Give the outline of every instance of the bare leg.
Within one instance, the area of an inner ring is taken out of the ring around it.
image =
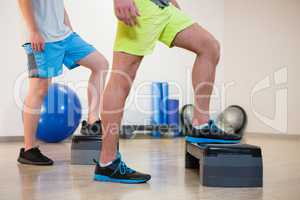
[[[24,140],[25,150],[28,150],[32,148],[36,145],[36,132],[38,123],[40,116],[40,111],[42,103],[44,98],[47,93],[50,82],[51,84],[51,79],[50,79],[31,78],[30,81],[29,86],[29,90],[25,100],[23,116],[24,130]]]
[[[105,84],[108,67],[108,62],[104,57],[103,55],[96,51],[96,52],[92,53],[85,58],[79,61],[78,64],[79,64],[91,70],[91,75],[89,79],[88,88],[88,103],[89,107],[88,114],[88,123],[92,124],[96,121],[99,120],[100,104],[100,95],[102,94],[104,87]]]
[[[100,158],[100,162],[105,164],[110,162],[114,160],[116,156],[117,150],[117,146],[119,137],[119,130],[121,122],[123,115],[123,111],[126,99],[130,91],[131,87],[136,75],[137,70],[142,60],[142,57],[130,55],[125,53],[118,52],[114,52],[113,64],[112,71],[110,78],[106,87],[104,91],[102,102],[101,119],[102,119],[104,135],[103,136],[102,149]]]
[[[178,34],[173,43],[175,46],[186,49],[193,52],[197,55],[193,68],[192,77],[192,81],[195,94],[195,107],[193,121],[193,125],[201,125],[205,123],[209,120],[210,98],[212,92],[215,79],[215,75],[216,67],[219,61],[220,55],[220,48],[219,44],[216,40],[212,35],[197,24],[194,24]]]

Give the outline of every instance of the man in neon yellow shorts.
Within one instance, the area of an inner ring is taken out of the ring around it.
[[[151,179],[150,175],[141,173],[131,169],[123,162],[120,155],[117,151],[118,135],[126,99],[129,93],[137,71],[144,56],[152,52],[157,41],[161,41],[169,47],[177,47],[185,49],[195,53],[196,57],[193,70],[192,79],[195,95],[195,107],[193,121],[193,131],[202,130],[208,127],[210,123],[209,110],[210,96],[212,92],[215,76],[215,69],[219,61],[220,53],[220,46],[213,36],[199,25],[191,20],[180,8],[176,0],[114,0],[115,10],[115,14],[119,20],[117,34],[114,49],[113,70],[103,95],[101,116],[103,124],[103,132],[104,134],[100,162],[96,164],[95,176],[95,180],[100,181],[104,181],[126,183],[144,183]]]

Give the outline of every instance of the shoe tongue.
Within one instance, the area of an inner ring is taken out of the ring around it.
[[[32,151],[40,153],[40,151],[39,147],[35,147],[31,149],[33,150]]]
[[[112,164],[119,164],[121,161],[121,157],[117,157],[113,162]]]
[[[119,157],[113,161],[111,165],[107,166],[112,169],[116,169],[119,165],[121,161],[121,158]]]
[[[35,154],[36,155],[37,154],[41,154],[39,148],[37,147],[33,147],[35,148],[32,148],[26,151],[24,151],[24,153]]]
[[[214,120],[209,120],[208,123],[209,126],[214,126],[215,124]]]
[[[33,148],[26,150],[24,148],[25,152],[30,152],[39,151],[39,148],[37,147],[33,147]]]

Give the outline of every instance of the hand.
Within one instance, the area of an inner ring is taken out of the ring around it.
[[[44,51],[45,42],[43,37],[42,36],[39,32],[32,32],[30,35],[30,40],[29,38],[31,45],[32,49],[35,51]]]
[[[173,5],[179,9],[181,9],[178,2],[176,1],[178,0],[170,0],[170,1]]]
[[[114,6],[116,17],[121,21],[125,23],[125,24],[129,26],[133,26],[137,25],[137,17],[140,16],[139,12],[133,0],[114,0]]]

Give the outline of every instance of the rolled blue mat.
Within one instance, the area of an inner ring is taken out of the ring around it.
[[[163,124],[167,125],[168,123],[168,103],[169,91],[169,87],[167,82],[163,82],[162,85],[162,98],[161,103],[162,119],[162,124]]]
[[[168,115],[168,125],[174,127],[172,131],[174,132],[174,136],[176,137],[180,135],[179,126],[179,100],[175,99],[168,99],[167,103]]]
[[[152,125],[161,125],[163,121],[162,116],[161,108],[162,92],[162,83],[154,82],[151,87],[152,87],[152,120]],[[160,132],[156,131],[155,131],[151,134],[156,137],[160,137]]]

